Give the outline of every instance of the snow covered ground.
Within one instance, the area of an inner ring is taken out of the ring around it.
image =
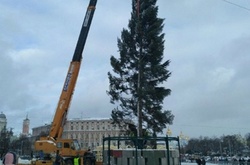
[[[28,160],[20,159],[19,157],[18,162],[18,164],[30,164],[30,161]],[[192,163],[182,162],[181,165],[197,165],[197,163]],[[222,165],[224,164],[220,164],[218,163],[219,164],[211,163],[207,162],[206,165]],[[2,165],[2,160],[0,160],[0,165]],[[224,165],[226,165],[225,163]]]
[[[232,163],[224,163],[222,162],[218,163],[220,162],[216,163],[206,162],[206,165],[232,165]],[[194,163],[182,162],[181,165],[197,165],[197,163]],[[234,163],[234,165],[235,165],[235,164]]]

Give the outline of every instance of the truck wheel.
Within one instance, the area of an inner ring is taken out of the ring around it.
[[[65,165],[73,165],[73,164],[72,160],[67,160]]]

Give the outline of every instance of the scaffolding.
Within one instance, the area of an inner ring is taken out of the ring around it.
[[[135,137],[112,137],[103,137],[103,156],[102,154],[103,160],[103,164],[106,165],[114,165],[112,164],[119,165],[147,165],[152,164],[152,160],[155,165],[160,165],[164,164],[171,165],[181,165],[180,152],[180,144],[179,137],[145,137],[141,138]],[[173,141],[177,143],[175,148],[170,145]],[[111,148],[111,144],[113,146],[114,143],[118,149]],[[156,162],[152,157],[160,159]],[[122,161],[118,161],[118,159],[122,159]],[[160,146],[161,144],[161,148],[156,148]],[[123,142],[123,144],[120,143]]]

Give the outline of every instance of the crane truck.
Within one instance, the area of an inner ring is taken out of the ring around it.
[[[66,165],[71,165],[74,163],[73,159],[78,156],[82,157],[88,151],[81,150],[79,144],[77,140],[71,139],[62,139],[63,129],[66,121],[69,108],[75,87],[80,68],[82,58],[82,54],[86,41],[96,6],[97,0],[90,0],[87,9],[85,16],[80,33],[73,57],[69,67],[63,87],[53,120],[48,137],[42,137],[38,140],[35,141],[35,150],[37,153],[42,152],[43,158],[38,159],[31,164],[38,165],[52,165],[53,163],[52,159],[49,158],[49,156],[58,152],[59,152],[64,161]],[[88,164],[89,165],[94,161],[94,155],[88,155],[88,159],[81,161],[81,165],[85,162],[84,165]]]

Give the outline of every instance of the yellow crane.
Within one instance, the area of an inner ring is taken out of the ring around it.
[[[63,128],[65,124],[70,104],[72,98],[79,72],[82,58],[82,54],[86,41],[96,6],[97,0],[90,0],[85,16],[80,33],[73,57],[69,67],[60,97],[56,110],[49,134],[47,137],[42,137],[35,142],[35,152],[41,152],[43,157],[33,162],[33,164],[38,165],[52,165],[53,163],[52,159],[50,159],[51,155],[59,152],[64,161],[68,165],[73,165],[74,161],[73,161],[75,157],[79,156],[82,158],[81,165],[84,163],[90,165],[94,160],[94,155],[88,155],[84,161],[83,160],[84,153],[86,155],[87,151],[80,150],[80,147],[77,140],[71,139],[62,139]]]

